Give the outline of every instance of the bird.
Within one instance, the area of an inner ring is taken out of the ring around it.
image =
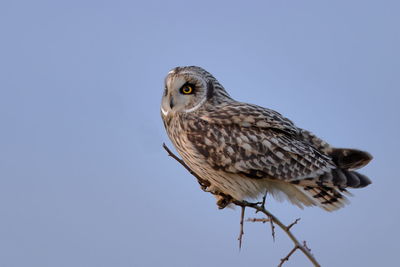
[[[236,200],[240,201],[255,199],[268,194],[281,201],[286,200],[301,208],[308,206],[317,206],[327,211],[334,211],[349,203],[347,196],[353,195],[346,189],[353,188],[361,188],[371,184],[371,179],[355,170],[367,165],[373,157],[367,152],[356,149],[334,147],[307,130],[298,127],[291,121],[276,111],[256,105],[234,100],[216,78],[203,68],[196,66],[183,66],[174,68],[167,74],[161,104],[161,117],[169,138],[186,165],[206,183],[206,190],[216,195],[218,207],[222,209]]]

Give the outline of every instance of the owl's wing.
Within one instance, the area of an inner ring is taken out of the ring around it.
[[[290,121],[274,111],[253,105],[242,103],[233,103],[219,107],[216,111],[200,113],[194,123],[190,123],[187,129],[188,138],[199,152],[204,156],[211,167],[228,172],[241,174],[253,178],[267,178],[294,181],[317,176],[335,167],[329,157],[323,154],[310,144],[301,140],[301,130]]]
[[[300,129],[295,126],[292,121],[284,117],[279,113],[273,110],[261,107],[256,105],[239,102],[234,102],[217,106],[210,110],[206,113],[202,114],[200,118],[206,121],[217,124],[226,125],[236,125],[246,127],[268,128],[282,131],[292,135],[298,135],[300,130]]]

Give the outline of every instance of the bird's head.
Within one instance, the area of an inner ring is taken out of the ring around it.
[[[162,116],[166,117],[167,116],[179,112],[189,113],[197,110],[204,106],[206,103],[210,103],[214,104],[222,101],[222,98],[230,99],[229,95],[214,77],[208,72],[201,67],[193,66],[189,66],[187,67],[177,67],[171,70],[165,79],[165,87],[162,99],[161,108]]]

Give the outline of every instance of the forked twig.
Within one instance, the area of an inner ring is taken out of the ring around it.
[[[282,229],[292,241],[294,244],[294,250],[298,249],[303,252],[303,253],[314,265],[315,266],[320,266],[320,265],[312,254],[308,247],[303,244],[301,244],[293,234],[288,226],[284,225],[277,217],[264,208],[263,208],[255,203],[251,203],[246,201],[242,201],[232,200],[232,203],[242,207],[242,206],[249,207],[253,208],[258,211],[265,214],[266,216]],[[294,251],[289,255],[290,256]]]
[[[256,210],[256,212],[260,212],[267,216],[267,219],[263,219],[266,221],[270,221],[273,234],[274,238],[274,224],[278,225],[287,235],[291,239],[294,244],[294,246],[287,256],[281,259],[279,266],[282,266],[296,250],[300,250],[310,261],[315,266],[320,267],[320,265],[315,258],[311,253],[311,250],[307,246],[305,240],[302,245],[293,234],[290,229],[296,224],[297,224],[300,219],[296,219],[294,222],[287,226],[282,223],[277,217],[270,212],[264,207],[265,200],[264,198],[262,203],[252,203],[242,200],[242,201],[231,199],[230,198],[230,202],[242,208],[240,225],[241,227],[239,237],[239,248],[241,248],[242,242],[242,238],[244,233],[243,229],[244,219],[244,212],[246,207],[252,208]],[[203,179],[188,167],[185,162],[175,155],[164,143],[163,146],[169,155],[176,160],[190,172],[198,181],[201,186],[202,190],[207,192],[207,187],[211,185],[209,182]],[[219,193],[214,192],[210,192],[214,194],[218,194]],[[221,196],[225,196],[223,194],[219,194]]]
[[[267,218],[269,219],[265,219],[265,220],[270,222],[271,232],[272,237],[274,242],[275,242],[275,228],[273,220],[270,219],[272,218]],[[262,198],[262,203],[261,201],[260,208],[261,206],[264,210],[265,208],[266,199],[268,191],[266,191]],[[258,212],[257,210],[256,213]]]

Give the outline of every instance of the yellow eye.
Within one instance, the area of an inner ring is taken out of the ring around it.
[[[193,87],[190,85],[184,85],[183,87],[182,85],[181,92],[181,93],[186,94],[192,94],[193,92]]]

